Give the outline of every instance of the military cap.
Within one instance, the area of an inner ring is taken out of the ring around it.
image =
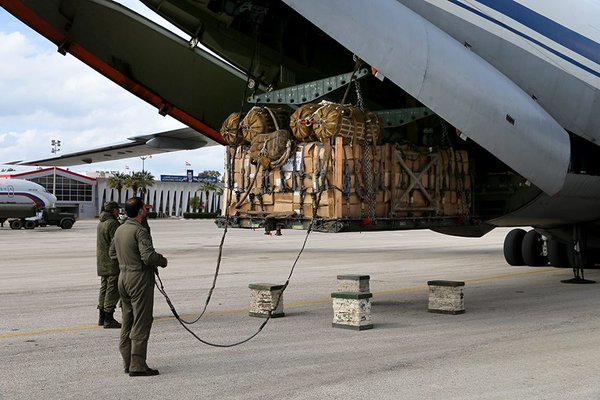
[[[116,209],[120,208],[117,202],[111,201],[110,202],[106,202],[104,205],[104,210],[108,212],[112,212],[115,208]]]

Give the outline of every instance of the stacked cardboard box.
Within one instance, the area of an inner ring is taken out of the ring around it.
[[[298,215],[309,218],[316,214],[323,218],[395,218],[429,216],[446,216],[467,215],[470,210],[471,177],[469,171],[469,161],[466,152],[450,149],[434,150],[389,144],[370,146],[344,144],[341,136],[327,143],[314,142],[299,144],[287,163],[276,170],[267,171],[250,164],[247,147],[230,147],[226,156],[225,180],[226,186],[230,183],[228,174],[232,174],[231,187],[226,187],[223,199],[227,201],[229,189],[233,190],[228,214],[243,216],[267,216],[271,214]],[[225,215],[226,204],[222,208]]]

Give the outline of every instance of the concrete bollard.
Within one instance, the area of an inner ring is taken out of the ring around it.
[[[366,293],[370,291],[369,284],[370,275],[337,275],[337,292],[344,292],[349,293],[362,292]]]
[[[277,307],[272,313],[271,317],[273,318],[284,317],[282,291],[284,286],[265,283],[256,283],[248,285],[251,290],[250,297],[250,308],[249,315],[256,317],[267,318],[271,309],[277,305]],[[278,299],[280,299],[278,304]]]
[[[371,321],[371,301],[372,293],[344,292],[336,292],[331,294],[333,301],[333,306],[334,314],[332,327],[356,330],[364,330],[373,328]]]
[[[464,302],[464,289],[465,283],[458,281],[450,281],[436,280],[434,281],[428,281],[429,289],[429,298],[428,311],[434,313],[453,314],[453,315],[465,313]]]

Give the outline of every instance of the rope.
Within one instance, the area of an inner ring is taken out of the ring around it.
[[[260,164],[257,164],[257,168],[255,172],[255,174],[248,186],[247,190],[241,198],[236,204],[235,207],[236,209],[240,207],[242,203],[243,203],[250,193],[250,191],[254,185],[256,181],[256,179],[259,173],[261,166]],[[229,210],[230,204],[228,199],[228,201],[226,213],[226,221],[225,230],[227,229],[229,214]]]
[[[155,279],[155,284],[160,293],[164,296],[167,303],[171,311],[174,316],[184,329],[200,342],[206,345],[222,348],[228,348],[243,344],[251,340],[259,334],[272,317],[272,312],[277,309],[285,291],[289,285],[290,281],[301,255],[305,249],[308,238],[312,230],[314,220],[314,216],[307,230],[307,231],[301,248],[290,270],[288,277],[274,306],[269,311],[267,317],[259,327],[257,331],[250,336],[242,340],[232,343],[226,344],[210,342],[201,338],[188,327],[189,323],[180,317],[166,292],[162,281],[157,270],[155,272],[158,283]],[[219,256],[220,258],[223,244],[223,240],[220,247]],[[195,321],[198,321],[204,313],[204,309],[202,313]],[[215,283],[216,279],[217,274],[215,274]],[[205,308],[208,304],[208,298]],[[212,287],[210,293],[212,295]]]
[[[184,323],[193,324],[200,320],[205,313],[210,301],[215,288],[220,269],[222,258],[222,251],[224,243],[228,230],[233,188],[233,172],[236,152],[237,154],[237,148],[232,153],[227,146],[227,163],[228,175],[227,180],[228,186],[228,190],[225,213],[225,224],[220,243],[216,266],[212,284],[210,288],[202,311],[198,317],[193,321],[187,321]],[[251,74],[254,64],[258,46],[258,33],[257,35],[253,55],[251,59],[246,82],[243,93],[241,98],[241,102],[237,120],[240,121],[243,114],[243,110],[246,102],[248,86],[251,79]],[[241,126],[237,124],[237,137],[241,130]],[[170,307],[173,307],[168,296],[165,296]],[[247,197],[247,193],[242,200],[240,200],[238,204],[242,202]],[[160,282],[160,278],[158,275],[158,271],[155,272]],[[167,294],[163,289],[161,293]],[[161,285],[162,288],[162,280]]]
[[[222,259],[223,247],[229,224],[229,213],[231,204],[233,188],[232,185],[232,175],[228,169],[228,183],[229,183],[225,215],[225,225],[219,248],[216,267],[211,288],[210,288],[201,314],[193,321],[187,321],[180,317],[164,288],[163,283],[159,275],[158,270],[155,270],[155,284],[159,291],[164,297],[173,315],[185,330],[189,332],[192,336],[202,343],[210,346],[224,348],[233,347],[248,342],[259,334],[271,318],[272,312],[277,309],[284,292],[288,285],[298,261],[305,248],[307,241],[312,229],[314,217],[309,227],[302,246],[291,268],[290,272],[279,297],[274,307],[269,311],[269,315],[254,334],[243,340],[230,344],[223,344],[213,343],[202,339],[198,336],[186,326],[198,322],[204,315],[209,304],[216,285]],[[254,51],[252,56],[238,116],[238,121],[242,119],[243,110],[250,80],[250,75],[252,71],[256,55],[258,51],[258,34],[256,34],[256,39]],[[258,166],[253,182],[249,186],[248,191],[242,199],[237,203],[236,208],[245,200],[258,175],[261,166]],[[228,167],[232,165],[235,158],[236,150],[232,155],[228,147],[227,151],[228,157],[227,161]],[[238,125],[238,133],[242,126]]]

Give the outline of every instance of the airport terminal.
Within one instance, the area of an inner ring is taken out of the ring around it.
[[[58,167],[48,167],[25,172],[2,174],[0,178],[6,178],[23,179],[38,183],[57,196],[57,206],[61,211],[73,213],[79,218],[92,218],[99,215],[102,204],[107,201],[118,201],[123,202],[134,194],[131,188],[123,188],[119,190],[109,187],[108,181],[114,171],[93,171],[82,174]],[[146,203],[153,206],[151,210],[157,212],[159,217],[179,217],[185,212],[193,211],[189,203],[192,197],[197,196],[201,199],[202,204],[208,204],[207,212],[213,212],[219,209],[221,197],[216,191],[210,191],[207,200],[205,193],[199,189],[200,184],[197,177],[193,177],[182,175],[161,175],[161,180],[155,180],[152,186],[147,187]]]

